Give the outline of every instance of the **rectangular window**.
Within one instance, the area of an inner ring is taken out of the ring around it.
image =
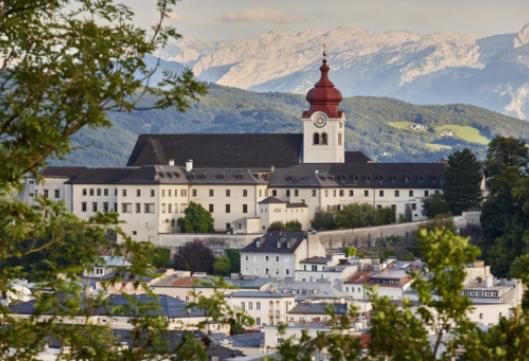
[[[127,189],[123,189],[122,192],[122,196],[125,197],[127,196]]]
[[[231,192],[230,189],[226,189],[226,197],[230,197],[231,196]]]
[[[261,325],[261,318],[260,317],[256,317],[255,319],[256,325]]]
[[[272,196],[276,197],[277,195],[277,190],[272,190]]]
[[[122,213],[132,213],[130,212],[131,210],[131,203],[122,203],[121,209],[122,211]]]
[[[87,210],[87,204],[86,202],[82,202],[81,204],[81,208],[82,212],[86,212]]]
[[[105,195],[103,196],[108,196],[109,192],[108,193],[108,188],[104,188],[103,194]]]
[[[352,197],[354,196],[354,190],[349,190],[349,196]]]
[[[289,269],[286,269],[286,275],[289,275],[290,271],[289,273]]]
[[[334,188],[333,193],[333,197],[336,197],[337,196],[337,192]]]
[[[155,207],[154,203],[145,203],[144,206],[144,212],[147,213],[154,213],[154,209]]]
[[[141,213],[141,203],[136,203],[135,206],[135,213]]]
[[[256,310],[260,310],[261,308],[261,303],[262,302],[258,301],[256,303]]]
[[[97,212],[98,210],[98,203],[96,202],[92,202],[92,210],[93,212]]]
[[[290,197],[290,190],[286,190],[286,197]]]
[[[364,195],[365,197],[369,197],[369,190],[364,190]]]
[[[43,193],[44,198],[49,198],[49,192],[46,188],[45,190],[44,188]]]
[[[172,213],[172,205],[170,202],[168,205],[168,213]]]
[[[344,190],[340,190],[339,192],[339,196],[342,197],[344,196]]]
[[[312,196],[315,197],[317,196],[317,192],[314,188],[312,191]]]
[[[214,212],[214,205],[213,204],[209,204],[209,212],[212,213]]]
[[[395,197],[400,197],[400,191],[399,190],[395,190]]]
[[[226,204],[225,207],[225,211],[226,213],[230,213],[231,209],[230,204]]]
[[[294,191],[294,196],[297,197],[299,196],[299,191],[300,190],[296,189]]]
[[[180,206],[180,212],[183,213],[184,213],[187,207],[187,204],[186,203],[182,203]]]
[[[384,197],[384,191],[383,190],[379,190],[379,195],[380,197]]]
[[[82,190],[82,195],[85,196],[87,195],[87,190],[88,189],[84,188]]]
[[[417,210],[417,205],[418,204],[414,203],[412,205],[412,210]]]
[[[103,212],[105,212],[105,213],[109,211],[109,206],[108,202],[103,202]]]
[[[424,196],[427,197],[429,196],[429,191],[427,190],[424,191]]]
[[[113,208],[114,212],[118,212],[118,203],[116,202],[114,202],[114,207]]]
[[[61,198],[60,197],[60,191],[59,189],[55,189],[54,191],[54,195],[55,199]]]
[[[251,301],[249,301],[248,305],[248,309],[251,310],[253,309],[253,302]]]
[[[414,196],[414,191],[413,190],[409,190],[409,196],[412,197]]]
[[[394,213],[395,212],[396,212],[397,207],[396,206],[395,204],[392,204],[391,207]]]
[[[141,191],[142,190],[138,189],[136,191],[136,196],[139,197],[141,196]]]
[[[242,207],[242,213],[248,213],[248,206],[247,204],[243,204]]]
[[[150,192],[151,197],[155,197],[155,190],[153,189],[151,189]]]
[[[212,197],[214,196],[214,190],[213,189],[209,189],[209,196]]]
[[[161,192],[161,196],[164,197],[165,197],[165,189],[162,189]]]
[[[192,195],[193,197],[197,197],[197,190],[195,189],[192,190]]]
[[[247,197],[248,195],[248,190],[247,189],[243,189],[243,197]]]
[[[167,204],[163,203],[161,205],[161,213],[164,214],[166,213],[166,205]]]
[[[168,196],[171,197],[172,195],[172,190],[170,189],[168,189]]]
[[[101,189],[99,188],[97,188],[96,192],[97,196],[101,196]]]
[[[90,188],[89,190],[89,194],[90,196],[94,196],[94,189]]]
[[[114,196],[116,196],[117,198],[118,193],[118,189],[116,189],[118,188],[114,189]]]
[[[262,189],[259,189],[259,194],[258,192],[260,198],[261,196],[262,198]]]

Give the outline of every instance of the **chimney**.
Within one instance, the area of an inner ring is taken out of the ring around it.
[[[317,169],[315,169],[314,172],[315,175],[318,175],[319,174],[319,170]]]
[[[274,173],[275,171],[275,167],[273,164],[270,168],[270,173]]]
[[[191,159],[187,161],[185,165],[186,172],[191,172],[193,168],[193,159],[192,161]]]
[[[170,166],[174,166],[175,164],[175,160],[173,159],[169,159],[168,165]]]

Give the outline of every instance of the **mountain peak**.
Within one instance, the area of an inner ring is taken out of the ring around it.
[[[518,48],[523,46],[529,44],[529,23],[523,27],[520,32],[517,33],[515,38],[514,41],[514,48]]]

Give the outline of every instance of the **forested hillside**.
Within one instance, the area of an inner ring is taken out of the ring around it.
[[[478,107],[465,105],[419,106],[387,98],[371,97],[353,97],[344,99],[341,106],[347,117],[346,147],[351,150],[361,150],[377,161],[436,161],[458,148],[467,147],[483,156],[487,140],[498,134],[529,138],[529,122],[512,118]],[[66,159],[50,161],[56,164],[113,165],[124,165],[139,133],[242,133],[285,132],[301,132],[300,117],[302,110],[308,108],[304,97],[292,94],[274,93],[258,93],[210,84],[208,95],[204,96],[185,113],[180,113],[172,109],[109,114],[115,125],[109,129],[84,129],[74,137],[74,150]]]

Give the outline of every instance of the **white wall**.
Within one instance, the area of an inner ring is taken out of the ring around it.
[[[272,325],[287,322],[288,311],[296,305],[294,297],[254,297],[248,296],[244,297],[231,295],[227,297],[228,302],[231,307],[235,309],[243,310],[256,321],[256,326]]]

